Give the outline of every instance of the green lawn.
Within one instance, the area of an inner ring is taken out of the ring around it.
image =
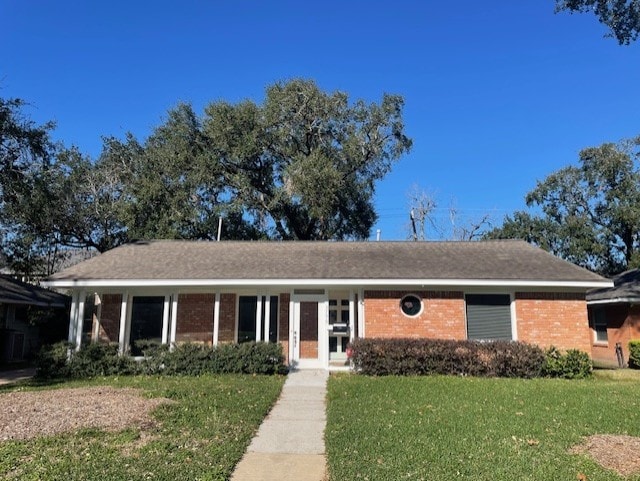
[[[156,408],[153,415],[159,422],[157,427],[151,430],[148,444],[140,443],[140,430],[133,427],[117,433],[110,433],[95,429],[84,429],[77,433],[39,438],[29,441],[0,441],[0,479],[39,480],[171,480],[226,480],[244,452],[253,434],[280,393],[284,378],[279,376],[252,376],[226,375],[222,376],[183,377],[125,377],[59,384],[55,388],[94,385],[141,388],[147,396],[168,398],[176,402]]]
[[[614,376],[607,373],[590,380],[574,381],[545,379],[527,380],[448,377],[387,377],[375,378],[356,375],[331,375],[328,390],[328,425],[326,434],[330,479],[334,481],[351,480],[440,480],[465,479],[494,481],[499,480],[576,480],[581,473],[588,480],[640,480],[640,475],[623,478],[601,467],[584,455],[569,454],[568,450],[585,436],[598,433],[640,435],[640,380],[637,375]]]

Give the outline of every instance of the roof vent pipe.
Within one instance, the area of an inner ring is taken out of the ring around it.
[[[380,241],[381,233],[381,229],[377,229],[376,234],[376,241]]]

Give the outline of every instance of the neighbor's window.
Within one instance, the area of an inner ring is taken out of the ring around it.
[[[595,342],[608,342],[607,326],[607,322],[604,309],[599,308],[595,310],[594,316],[594,320]]]
[[[417,296],[412,294],[408,294],[401,299],[400,305],[402,312],[406,315],[410,317],[414,317],[420,314],[422,310],[422,300]]]

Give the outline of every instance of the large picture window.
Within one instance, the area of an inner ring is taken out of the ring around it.
[[[238,335],[237,339],[239,343],[254,341],[256,340],[256,320],[257,296],[239,296],[238,317]]]
[[[142,351],[139,346],[139,341],[148,341],[160,344],[162,340],[162,328],[164,305],[164,297],[156,296],[137,296],[133,298],[132,305],[130,331],[130,346],[132,355],[137,356],[142,355]]]
[[[512,340],[511,306],[511,299],[510,295],[496,294],[468,294],[466,298],[467,330],[467,337],[471,340]]]
[[[238,301],[238,336],[237,338],[239,343],[255,341],[257,337],[257,330],[256,317],[258,302],[258,296],[239,296]],[[278,296],[269,296],[269,321],[268,332],[263,336],[263,340],[267,340],[270,342],[277,342],[278,300]],[[260,319],[261,326],[264,326],[264,322],[266,318],[266,296],[262,296]]]

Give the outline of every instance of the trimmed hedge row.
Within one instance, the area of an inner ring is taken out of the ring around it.
[[[357,339],[351,344],[352,362],[358,372],[369,375],[427,375],[431,374],[530,378],[544,376],[570,378],[580,378],[590,376],[592,369],[592,364],[588,355],[579,351],[571,350],[563,354],[554,348],[544,351],[538,347],[520,342],[504,341],[485,342],[423,339]]]
[[[629,341],[628,345],[629,351],[629,367],[635,369],[640,369],[640,339],[639,339]]]
[[[87,378],[100,376],[141,374],[146,375],[158,374],[169,375],[201,375],[206,373],[271,374],[282,374],[287,372],[281,345],[270,343],[261,343],[225,344],[214,347],[196,344],[180,344],[171,351],[167,345],[148,344],[142,347],[144,359],[137,360],[129,356],[119,356],[117,344],[106,344],[92,343],[82,347],[79,351],[72,350],[72,345],[62,342],[42,349],[36,360],[36,377],[41,379],[64,378]]]

